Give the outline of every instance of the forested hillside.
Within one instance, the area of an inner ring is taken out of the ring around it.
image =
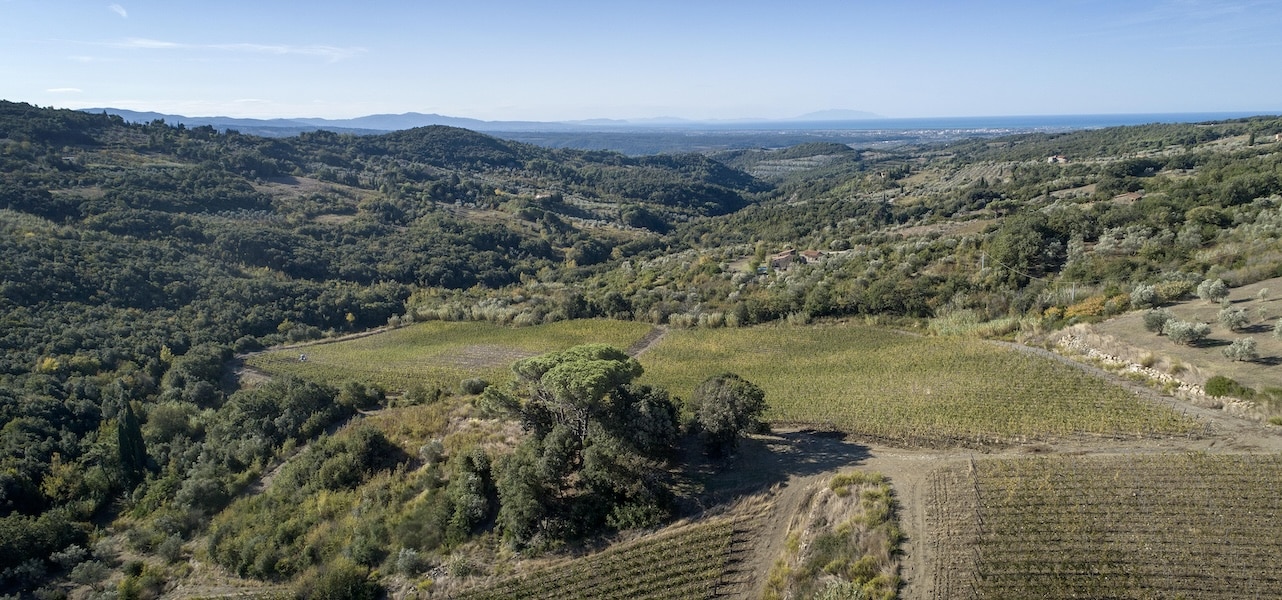
[[[157,124],[127,125],[118,118],[4,103],[0,105],[0,286],[4,326],[0,333],[0,536],[3,585],[28,590],[51,575],[74,577],[92,547],[94,522],[128,513],[154,521],[158,510],[173,517],[138,548],[152,552],[167,538],[180,541],[198,529],[287,443],[305,442],[374,397],[299,382],[263,387],[246,397],[219,386],[224,364],[236,352],[385,325],[417,290],[499,289],[527,278],[572,278],[579,269],[660,244],[655,232],[676,221],[739,209],[763,186],[747,175],[698,155],[631,159],[617,154],[543,150],[442,126],[372,137],[314,133],[283,141]],[[58,560],[71,547],[80,560]]]
[[[630,383],[638,374],[618,351],[594,350],[614,363],[608,401],[574,430],[563,405],[516,411],[513,400],[491,392],[487,415],[520,416],[528,437],[512,450],[526,468],[492,473],[486,457],[460,451],[413,483],[378,480],[412,461],[375,429],[322,438],[332,424],[412,390],[383,390],[359,380],[337,387],[288,378],[241,390],[224,379],[225,364],[240,352],[420,320],[483,320],[522,325],[603,316],[683,327],[717,327],[859,315],[942,332],[950,328],[1049,329],[1191,294],[1202,280],[1223,279],[1230,287],[1282,274],[1282,119],[1260,118],[1218,124],[1141,126],[872,151],[812,143],[787,149],[631,157],[609,152],[544,149],[439,125],[370,137],[317,132],[273,139],[162,124],[130,125],[115,117],[0,103],[0,593],[52,593],[52,581],[94,587],[120,566],[134,586],[162,585],[164,577],[125,560],[125,555],[184,559],[184,544],[213,531],[208,555],[238,573],[283,581],[301,574],[312,585],[327,585],[315,569],[339,554],[305,554],[298,538],[269,547],[242,515],[273,515],[310,494],[337,493],[376,479],[392,494],[426,494],[413,523],[450,524],[441,532],[425,525],[407,545],[436,549],[498,527],[520,548],[663,521],[671,516],[664,472],[680,429],[680,404],[664,392]],[[236,499],[267,467],[313,442],[282,474],[279,490],[236,504]],[[541,377],[555,365],[524,362],[523,393],[563,399]],[[342,565],[376,566],[389,558],[381,545],[365,555],[342,554]],[[524,498],[525,510],[495,508],[499,499]],[[645,415],[651,430],[628,430],[635,413]],[[581,520],[547,518],[558,509],[575,513]],[[357,531],[371,541],[386,531]]]

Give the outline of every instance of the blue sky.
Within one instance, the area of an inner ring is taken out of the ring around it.
[[[0,0],[0,98],[61,107],[106,106],[200,116],[345,118],[375,113],[427,112],[494,120],[548,120],[674,116],[701,119],[756,117],[781,118],[827,109],[852,109],[899,117],[1248,111],[1282,113],[1282,2],[1205,0],[961,2],[794,0],[787,2],[686,0],[502,1],[315,1]]]

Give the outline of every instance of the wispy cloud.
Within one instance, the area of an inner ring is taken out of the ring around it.
[[[44,90],[48,93],[81,93],[84,91],[82,89],[73,87],[62,87],[58,88],[51,88]]]
[[[304,46],[277,44],[237,43],[215,44],[189,44],[144,38],[129,38],[111,45],[116,47],[138,49],[175,49],[208,50],[262,54],[312,56],[326,59],[333,62],[353,57],[367,51],[362,47],[340,47],[324,45],[308,45]]]
[[[172,49],[188,47],[195,47],[176,43],[144,38],[128,38],[121,43],[111,44],[118,47],[129,48],[154,49]]]
[[[125,8],[119,4],[114,3],[110,5],[109,4],[108,9],[120,16],[122,18],[127,18],[128,14]]]
[[[332,61],[336,61],[352,57],[364,52],[365,48],[346,48],[323,45],[295,46],[289,45],[272,45],[245,43],[221,44],[206,46],[213,49],[282,55],[298,55],[322,57]]]

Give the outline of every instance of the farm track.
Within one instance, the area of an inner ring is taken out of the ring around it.
[[[668,326],[659,325],[654,327],[644,336],[625,351],[627,355],[635,358],[643,354],[664,338],[668,332]]]

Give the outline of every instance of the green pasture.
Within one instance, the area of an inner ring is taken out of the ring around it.
[[[529,327],[509,327],[480,322],[426,322],[361,338],[258,353],[245,358],[248,365],[274,375],[291,374],[335,385],[350,379],[379,384],[394,394],[418,384],[430,388],[456,389],[461,379],[478,377],[493,382],[506,381],[510,376],[510,365],[516,360],[585,343],[604,343],[626,349],[646,334],[652,326],[643,323],[605,320],[576,320]],[[299,361],[300,354],[306,354],[307,361]]]
[[[980,340],[920,337],[879,328],[839,325],[798,327],[777,325],[738,329],[673,330],[640,359],[646,370],[642,382],[666,387],[675,394],[687,398],[697,384],[709,376],[728,371],[737,373],[766,390],[770,422],[820,425],[885,441],[924,445],[1007,443],[1085,434],[1112,437],[1133,437],[1190,433],[1198,428],[1198,423],[1170,409],[1138,398],[1134,393],[1052,359],[1032,355]]]

